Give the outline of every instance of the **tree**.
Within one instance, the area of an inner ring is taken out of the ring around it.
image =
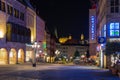
[[[106,43],[106,47],[105,51],[106,55],[116,54],[116,52],[120,52],[120,42],[108,42]]]
[[[87,49],[86,57],[89,58],[90,56],[89,51]]]
[[[77,49],[74,54],[74,60],[76,57],[80,57],[79,51]]]

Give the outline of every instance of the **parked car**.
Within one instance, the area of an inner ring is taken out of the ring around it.
[[[73,63],[76,64],[80,64],[80,58],[77,58],[73,60]]]

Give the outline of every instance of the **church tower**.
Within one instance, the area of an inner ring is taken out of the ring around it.
[[[82,33],[80,39],[82,42],[84,39],[84,35]]]

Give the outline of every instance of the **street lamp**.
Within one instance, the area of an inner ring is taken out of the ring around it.
[[[34,48],[33,58],[33,62],[32,66],[35,67],[36,67],[36,55],[38,51],[38,49],[40,46],[37,42],[33,42],[35,43],[32,45],[33,50]]]

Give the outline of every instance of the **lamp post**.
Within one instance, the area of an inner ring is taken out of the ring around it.
[[[37,42],[34,42],[33,46],[32,44],[32,48],[34,49],[33,58],[33,60],[32,63],[33,61],[32,66],[35,67],[36,67],[36,55],[38,51],[38,49],[40,46]]]

